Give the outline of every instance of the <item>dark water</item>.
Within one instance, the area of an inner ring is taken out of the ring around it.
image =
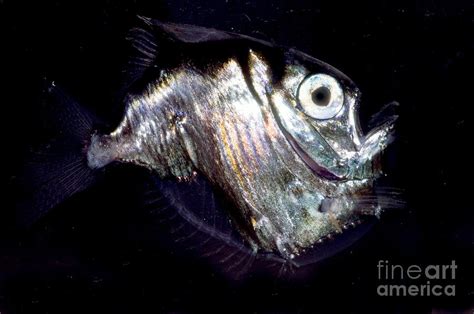
[[[394,184],[406,191],[407,209],[390,213],[365,237],[350,249],[316,265],[302,278],[295,280],[278,280],[256,275],[242,282],[229,281],[201,259],[173,248],[136,205],[141,174],[127,168],[109,171],[96,187],[71,199],[26,233],[13,228],[14,205],[18,200],[14,191],[6,188],[0,224],[0,313],[138,313],[211,311],[266,312],[405,312],[468,311],[474,305],[472,269],[473,253],[472,159],[468,150],[472,144],[472,81],[468,66],[472,54],[473,6],[469,1],[379,1],[346,3],[306,1],[124,1],[50,1],[34,2],[2,0],[0,4],[1,40],[1,98],[3,174],[10,184],[22,166],[21,156],[28,145],[45,139],[38,121],[40,97],[45,77],[59,82],[81,101],[113,121],[120,119],[121,107],[114,104],[121,62],[125,59],[123,34],[134,23],[136,14],[177,22],[195,24],[239,32],[298,48],[339,68],[354,80],[363,92],[362,117],[363,122],[385,103],[394,100],[401,102],[398,139],[388,152],[387,168]],[[456,297],[382,297],[377,295],[377,262],[386,259],[392,264],[411,265],[448,264],[454,260],[458,266],[455,280],[440,282],[456,286]]]

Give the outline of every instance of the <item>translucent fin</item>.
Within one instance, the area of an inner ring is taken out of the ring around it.
[[[31,153],[26,158],[24,169],[15,182],[21,194],[21,202],[17,207],[17,221],[20,226],[29,226],[58,204],[74,194],[83,190],[94,182],[97,173],[88,167],[85,155],[85,148],[98,120],[89,112],[83,108],[63,91],[52,83],[48,83],[45,89],[45,100],[44,117],[48,125],[56,135],[49,143],[37,149],[32,149]]]
[[[141,25],[133,28],[129,31],[126,38],[129,42],[130,56],[124,71],[129,85],[138,79],[142,77],[146,70],[154,66],[157,58],[158,50],[158,40],[152,30],[148,25],[149,24],[141,19]]]
[[[156,180],[147,195],[149,212],[157,218],[160,226],[167,229],[176,244],[186,251],[191,251],[214,264],[227,276],[236,279],[246,274],[256,258],[256,253],[241,237],[230,221],[229,217],[224,204],[207,181],[202,178],[196,178],[191,182],[177,182],[170,180]]]
[[[214,29],[191,25],[181,24],[167,23],[144,17],[140,18],[151,26],[156,30],[165,34],[169,37],[169,39],[186,43],[199,43],[211,41],[228,40],[240,36],[240,35]]]
[[[204,43],[214,41],[219,41],[237,39],[244,39],[256,42],[259,42],[266,45],[270,45],[269,42],[244,35],[215,29],[192,25],[184,24],[179,24],[164,22],[155,19],[139,16],[139,17],[154,33],[157,38],[161,38],[183,43]]]
[[[251,42],[258,42],[263,45],[272,46],[268,42],[247,36],[219,30],[191,25],[181,24],[167,23],[141,16],[138,16],[138,21],[135,27],[130,30],[127,37],[129,44],[130,56],[123,70],[122,86],[119,93],[120,98],[126,97],[138,93],[142,93],[144,88],[151,80],[155,80],[160,76],[159,72],[167,66],[169,61],[175,57],[179,52],[187,49],[186,45],[229,40],[245,40]]]

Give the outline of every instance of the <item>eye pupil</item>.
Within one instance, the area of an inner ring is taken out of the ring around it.
[[[320,120],[324,120],[333,118],[341,111],[344,106],[344,91],[337,80],[329,75],[321,73],[308,76],[302,81],[298,87],[297,94],[298,103],[301,111],[312,118]]]
[[[313,91],[311,96],[314,103],[319,106],[327,106],[330,100],[330,91],[327,87],[321,86]]]

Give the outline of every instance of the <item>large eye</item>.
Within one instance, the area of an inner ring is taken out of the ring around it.
[[[338,82],[331,76],[324,74],[316,74],[308,77],[303,80],[298,89],[298,100],[305,113],[314,118],[319,119],[329,119],[335,116],[342,108],[344,100],[343,92]]]

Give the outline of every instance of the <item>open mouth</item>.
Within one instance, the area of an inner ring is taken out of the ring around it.
[[[374,175],[373,162],[391,141],[394,123],[397,116],[393,116],[383,119],[382,123],[360,138],[360,146],[353,153],[350,159],[342,159],[339,153],[328,143],[324,137],[299,115],[297,110],[292,106],[283,100],[274,101],[269,98],[270,107],[277,124],[294,151],[309,169],[318,177],[331,181],[341,181],[364,180]],[[346,123],[355,123],[350,121],[346,121]]]
[[[378,177],[378,172],[374,167],[373,161],[376,160],[385,147],[390,143],[393,130],[393,126],[395,118],[388,119],[381,125],[375,128],[364,137],[361,148],[357,151],[356,159],[349,161],[352,165],[343,162],[338,166],[331,166],[331,168],[326,167],[313,158],[299,143],[301,143],[282,125],[281,120],[277,119],[280,129],[291,146],[296,153],[309,169],[316,175],[329,181],[340,181],[363,180]],[[333,160],[341,161],[337,155],[333,155]]]

